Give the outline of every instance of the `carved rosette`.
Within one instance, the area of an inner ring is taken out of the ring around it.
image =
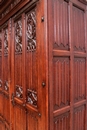
[[[2,80],[0,78],[0,89],[2,86]]]
[[[8,81],[5,81],[4,86],[5,91],[8,91],[9,89]]]
[[[16,97],[22,99],[23,97],[23,88],[21,86],[17,85],[16,86]]]
[[[0,56],[2,53],[2,36],[0,32]]]
[[[15,52],[19,53],[22,52],[22,24],[21,20],[18,20],[15,24]]]
[[[28,51],[32,51],[36,50],[36,13],[34,9],[33,11],[32,11],[28,14],[27,15],[27,34],[26,32],[27,36],[27,49]]]
[[[8,54],[8,29],[5,29],[4,34],[4,53],[7,54]]]
[[[27,89],[27,102],[31,105],[37,107],[37,92],[33,90],[29,89]]]

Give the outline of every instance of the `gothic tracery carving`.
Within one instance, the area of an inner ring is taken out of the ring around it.
[[[28,14],[27,15],[27,50],[29,51],[33,50],[32,51],[36,49],[36,13],[34,9],[33,11]]]
[[[8,29],[6,28],[4,32],[4,53],[7,54],[8,54]]]
[[[32,105],[36,107],[37,107],[37,92],[33,90],[29,89],[27,89],[27,102]]]
[[[15,51],[18,52],[22,52],[22,24],[21,20],[18,20],[15,24],[15,45],[16,43],[15,47]]]
[[[23,98],[23,88],[21,86],[17,85],[16,86],[16,97],[19,98]]]

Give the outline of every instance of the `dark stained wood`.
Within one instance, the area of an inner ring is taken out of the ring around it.
[[[0,130],[87,130],[87,43],[87,13],[86,8],[87,4],[86,0],[14,0],[1,0],[0,3]]]

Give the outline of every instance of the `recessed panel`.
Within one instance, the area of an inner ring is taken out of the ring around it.
[[[85,110],[85,106],[81,106],[77,108],[74,110],[74,122],[73,127],[74,125],[74,130],[85,130],[85,117],[86,115]]]
[[[85,19],[84,15],[84,11],[78,8],[73,6],[73,46],[75,51],[81,51],[85,52],[85,22],[84,17]]]
[[[54,3],[54,48],[58,49],[69,50],[69,20],[68,7],[68,3],[64,1],[55,0]]]
[[[2,117],[3,113],[3,104],[4,106],[3,100],[4,102],[3,98],[3,94],[1,92],[0,95],[0,114]]]
[[[10,123],[10,103],[9,99],[7,95],[6,94],[3,98],[4,101],[3,106],[3,116],[7,123]]]
[[[86,89],[86,62],[85,58],[75,58],[74,61],[74,102],[77,102],[81,100],[85,99]]]
[[[26,86],[27,98],[26,96],[27,102],[28,104],[34,106],[32,107],[37,107],[37,99],[38,101],[37,96],[37,76],[38,78],[37,73],[37,67],[38,69],[37,62],[37,48],[36,33],[36,27],[37,23],[36,18],[36,10],[35,8],[33,9],[32,10],[27,12],[26,15],[26,59],[25,63],[26,67],[25,65],[26,69]]]
[[[22,19],[20,18],[16,20],[14,24],[15,24],[15,33],[14,31],[15,35],[14,39],[15,45],[15,50],[14,48],[15,54],[15,94],[17,98],[22,99],[23,99],[23,93],[22,78],[22,68],[23,70],[22,63],[22,49],[23,51],[22,44]]]
[[[53,64],[53,93],[54,93],[53,97],[54,105],[54,109],[58,109],[66,106],[70,104],[70,64],[69,57],[63,57],[65,58],[61,57],[54,57]]]
[[[38,125],[38,121],[37,117],[34,113],[30,112],[27,114],[27,130],[38,130],[39,129]]]
[[[22,106],[15,106],[14,109],[14,113],[15,111],[14,116],[14,129],[17,130],[25,130],[26,128],[26,111],[25,110],[20,107]]]
[[[54,119],[54,129],[52,130],[70,130],[70,115],[68,111],[67,113],[63,113],[63,114],[59,116]]]

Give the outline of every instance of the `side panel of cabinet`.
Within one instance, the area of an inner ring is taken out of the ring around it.
[[[86,73],[87,69],[87,58],[86,53],[87,49],[86,40],[86,27],[87,29],[86,18],[86,6],[82,4],[76,0],[73,1],[73,4],[71,1],[59,0],[52,0],[50,1],[49,2],[49,16],[48,14],[49,22],[49,73],[49,102],[50,102],[49,106],[50,114],[50,120],[49,118],[50,124],[50,130],[63,130],[61,129],[68,130],[86,130],[87,128],[86,122],[87,114],[86,116],[87,110],[87,97],[86,99],[87,93],[86,85],[87,81],[87,77]]]

